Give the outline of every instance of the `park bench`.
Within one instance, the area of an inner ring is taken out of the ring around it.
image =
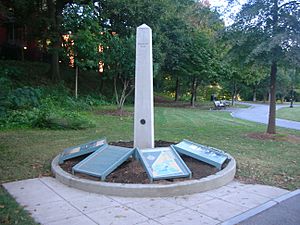
[[[222,102],[226,107],[229,106],[230,106],[230,101],[225,100],[221,100],[221,104]]]
[[[225,109],[228,105],[229,107],[229,103],[225,100],[220,100],[222,101],[213,101],[214,103],[215,109],[218,109],[219,110],[223,108]]]

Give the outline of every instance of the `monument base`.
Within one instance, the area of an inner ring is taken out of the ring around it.
[[[95,193],[107,195],[127,197],[159,197],[178,196],[190,194],[198,193],[218,188],[232,181],[234,178],[236,170],[236,162],[233,157],[229,156],[230,160],[226,167],[220,171],[214,174],[204,178],[200,179],[193,179],[185,181],[175,182],[171,184],[135,184],[113,183],[90,180],[77,177],[65,171],[60,167],[59,163],[59,155],[53,159],[51,166],[52,171],[56,179],[65,185],[85,191]]]

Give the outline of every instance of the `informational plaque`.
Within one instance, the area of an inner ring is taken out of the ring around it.
[[[165,148],[137,149],[138,157],[146,170],[146,171],[151,182],[154,180],[165,179],[170,179],[184,177],[191,177],[191,172],[184,162],[178,154],[173,147],[163,147]]]
[[[101,139],[89,142],[81,145],[70,147],[66,149],[62,152],[60,156],[59,161],[60,164],[64,162],[66,160],[70,159],[87,154],[91,153],[95,151],[105,144],[106,144],[106,139],[104,138],[102,139]]]
[[[174,146],[174,147],[178,153],[182,154],[187,155],[198,160],[205,162],[218,168],[219,169],[221,169],[224,162],[227,160],[228,156],[223,152],[222,151],[215,148],[206,146],[192,142],[187,140],[184,140],[179,143],[175,145]]]
[[[107,175],[108,175],[124,162],[133,155],[134,149],[117,146],[114,146],[105,144],[96,151],[77,164],[72,168],[73,173],[77,172],[82,173],[101,178],[102,181],[104,181]]]

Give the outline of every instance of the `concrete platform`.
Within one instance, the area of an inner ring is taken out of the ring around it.
[[[69,187],[62,184],[52,177],[43,177],[34,179],[26,180],[3,184],[3,185],[16,200],[29,211],[34,219],[38,222],[45,225],[84,224],[84,225],[107,224],[180,224],[221,224],[241,214],[264,204],[275,204],[279,203],[275,199],[290,192],[286,190],[269,186],[244,184],[234,181],[222,187],[217,189],[196,194],[174,197],[145,198],[119,197],[90,193]]]

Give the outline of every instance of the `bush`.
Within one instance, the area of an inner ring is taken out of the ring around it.
[[[77,99],[70,97],[68,90],[64,87],[63,83],[54,87],[43,87],[39,88],[25,87],[15,89],[11,91],[10,87],[6,92],[6,96],[5,101],[0,99],[0,111],[1,109],[1,104],[6,113],[0,114],[0,121],[1,127],[9,128],[16,127],[33,127],[55,129],[83,129],[93,127],[94,123],[80,111],[87,110],[91,110],[93,107],[101,105],[107,105],[108,103],[103,96],[99,95],[99,96],[94,95],[82,96]],[[2,81],[4,87],[9,80],[2,79]],[[3,104],[6,100],[7,104]],[[1,78],[0,80],[0,86],[1,84]]]
[[[6,113],[7,109],[10,108],[10,103],[8,99],[9,94],[11,90],[12,85],[11,80],[5,77],[0,77],[0,117],[3,117]]]
[[[51,108],[53,109],[43,107],[41,108],[33,108],[29,110],[28,109],[24,110],[11,110],[5,117],[1,117],[0,120],[1,127],[10,128],[14,127],[31,128],[37,127],[37,128],[60,129],[84,129],[96,126],[95,124],[85,116],[79,112],[62,110],[57,108]]]
[[[63,108],[58,104],[52,98],[48,97],[48,98],[42,100],[42,104],[39,110],[37,118],[32,125],[34,127],[54,129],[84,129],[95,126],[94,123],[81,113],[75,110],[72,110],[67,108]]]
[[[11,107],[14,109],[25,109],[33,107],[38,107],[40,104],[41,93],[40,89],[38,89],[30,87],[24,87],[22,88],[18,88],[11,92],[9,96],[8,97],[9,102],[11,103]]]
[[[47,116],[42,119],[44,120],[39,119],[34,125],[34,126],[42,128],[57,129],[76,129],[74,130],[81,129],[85,129],[96,126],[95,125],[90,119],[89,121],[89,119],[78,112],[76,112],[56,111],[55,113],[51,113]]]
[[[1,125],[2,123],[2,127],[10,128],[13,127],[31,127],[35,122],[38,118],[38,109],[34,108],[30,110],[13,110],[9,111],[9,112],[5,118],[2,118]]]
[[[40,78],[41,76],[47,74],[50,69],[50,65],[46,63],[36,62],[23,61],[7,60],[0,60],[0,76],[4,76],[12,78],[19,81],[23,81],[27,84],[28,78]]]

